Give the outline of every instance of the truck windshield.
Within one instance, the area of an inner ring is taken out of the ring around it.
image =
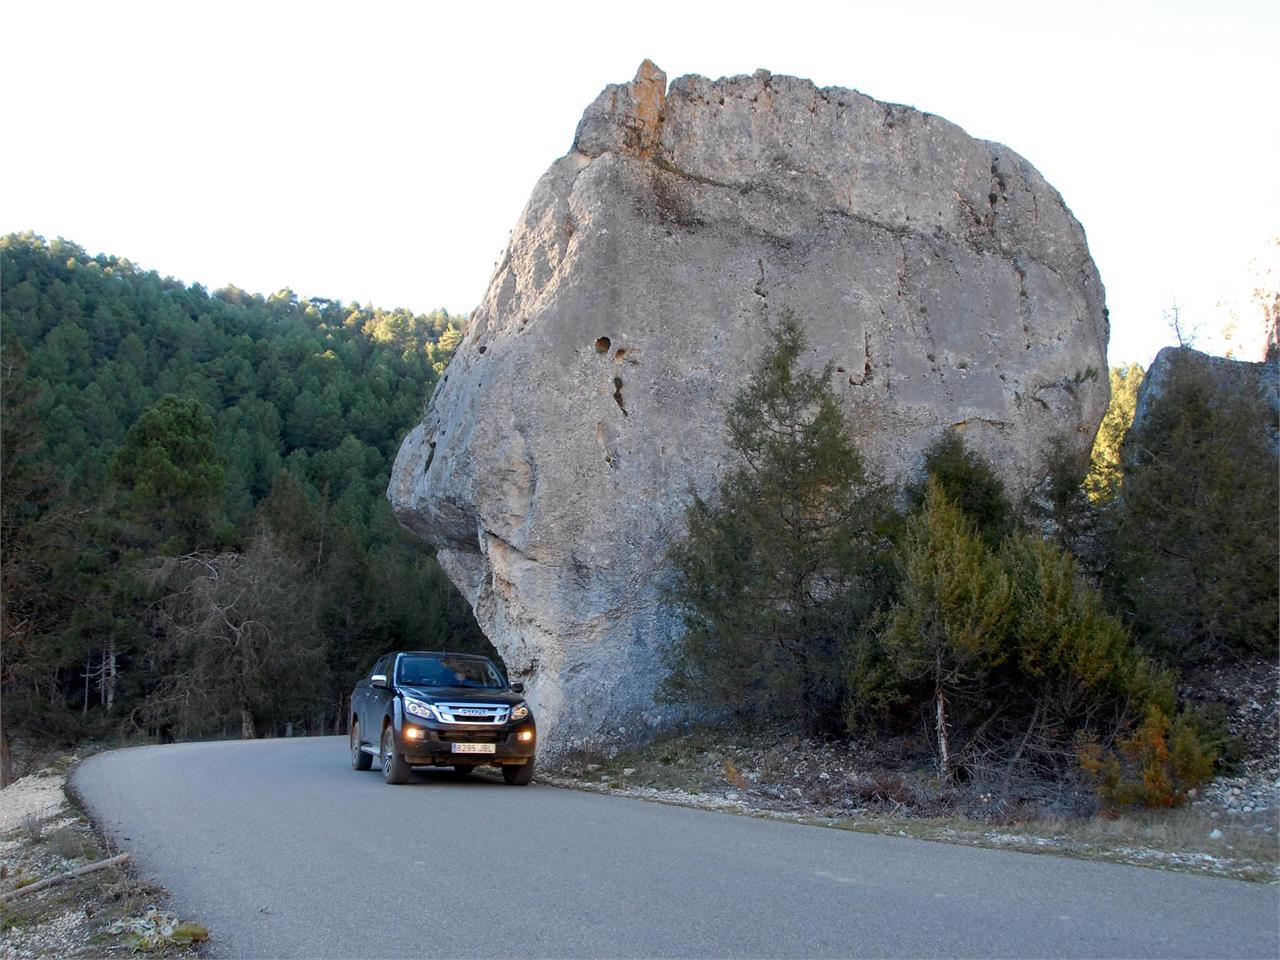
[[[465,687],[489,689],[503,689],[505,685],[495,667],[488,660],[478,659],[407,655],[401,657],[398,668],[397,682],[405,685],[431,687]]]

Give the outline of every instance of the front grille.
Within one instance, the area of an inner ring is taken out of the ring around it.
[[[434,704],[444,723],[461,724],[477,724],[494,725],[506,723],[510,712],[510,707],[504,704],[468,703],[440,703]]]

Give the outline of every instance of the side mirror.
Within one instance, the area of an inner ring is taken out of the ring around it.
[[[518,681],[511,683],[511,690],[516,693],[523,693],[525,689],[525,686],[523,682]]]
[[[375,674],[371,676],[370,681],[372,686],[382,688],[386,688],[389,686],[386,674]]]

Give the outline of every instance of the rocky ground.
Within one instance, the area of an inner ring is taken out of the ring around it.
[[[746,731],[732,727],[700,727],[612,757],[579,755],[539,778],[544,782],[673,803],[813,822],[841,828],[1102,859],[1273,882],[1280,879],[1280,738],[1277,733],[1280,670],[1274,662],[1257,662],[1207,669],[1191,676],[1182,693],[1189,701],[1216,705],[1233,737],[1227,772],[1194,793],[1190,805],[1173,811],[1135,811],[1121,815],[1095,816],[1084,783],[1059,785],[1056,797],[1040,784],[1017,800],[1000,800],[975,785],[939,789],[925,744],[901,738],[833,742],[807,739],[775,731]]]
[[[1231,816],[1246,815],[1262,811],[1276,811],[1280,804],[1280,664],[1263,660],[1208,666],[1190,673],[1180,689],[1181,696],[1190,702],[1222,710],[1227,727],[1234,741],[1234,769],[1202,788],[1193,802],[1197,807]]]
[[[128,955],[141,950],[162,957],[195,956],[197,944],[208,937],[207,931],[195,924],[185,924],[164,910],[164,891],[136,879],[126,863],[0,902],[0,960],[52,957],[78,958]],[[121,851],[108,848],[94,830],[86,814],[67,793],[67,776],[76,758],[64,757],[0,790],[0,897],[38,882],[114,856]]]

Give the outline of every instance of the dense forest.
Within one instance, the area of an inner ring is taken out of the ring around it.
[[[377,651],[398,645],[486,649],[470,611],[425,549],[398,529],[384,497],[390,464],[462,335],[465,319],[440,310],[424,315],[300,296],[287,289],[266,297],[230,287],[210,292],[63,241],[23,234],[0,238],[0,322],[3,328],[4,730],[69,741],[105,732],[185,736],[333,729],[354,673]]]

